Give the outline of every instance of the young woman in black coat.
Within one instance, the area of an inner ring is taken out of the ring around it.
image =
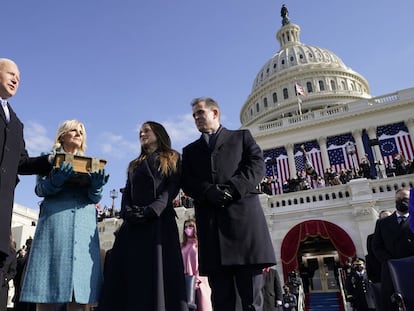
[[[131,310],[150,311],[187,311],[184,275],[177,225],[175,220],[176,214],[172,203],[179,191],[180,156],[175,150],[171,149],[171,141],[164,127],[160,124],[149,120],[143,124],[140,130],[141,153],[138,157],[130,162],[125,190],[122,197],[121,210],[121,216],[124,221],[116,237],[111,253],[111,258],[105,274],[104,285],[99,306],[99,311],[127,311]]]

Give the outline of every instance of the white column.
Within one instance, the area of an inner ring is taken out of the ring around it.
[[[327,147],[326,143],[327,141],[326,137],[320,137],[318,138],[318,142],[321,152],[322,159],[323,165],[323,172],[319,172],[323,175],[326,169],[330,167],[329,155],[328,154]]]
[[[359,158],[360,158],[364,157],[366,153],[362,139],[362,131],[361,129],[357,129],[352,132],[352,134],[355,140],[356,146],[358,152]],[[358,159],[357,158],[358,164],[360,159]]]
[[[293,149],[293,144],[288,144],[284,147],[286,147],[288,157],[290,176],[290,178],[293,178],[297,174],[295,162],[294,157]]]
[[[378,162],[383,164],[378,165],[379,171],[377,170],[378,177],[382,178],[386,178],[386,174],[384,162],[379,146],[380,145],[374,145],[373,147],[372,145],[374,155],[374,159]],[[367,132],[370,139],[377,139],[376,130],[376,128],[375,127],[371,127],[367,129]]]

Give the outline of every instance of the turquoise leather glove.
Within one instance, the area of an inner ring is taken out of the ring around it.
[[[52,169],[51,174],[50,181],[52,185],[59,188],[63,186],[63,185],[67,180],[73,176],[74,172],[72,164],[68,162],[63,162],[59,168],[56,168],[56,167]]]
[[[93,189],[99,189],[103,187],[107,182],[109,178],[109,174],[105,174],[105,170],[103,169],[99,170],[97,172],[89,173],[90,184],[90,188]]]

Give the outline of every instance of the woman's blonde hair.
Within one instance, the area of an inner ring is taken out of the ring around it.
[[[78,151],[79,155],[84,155],[87,147],[86,142],[87,137],[86,135],[86,131],[83,123],[75,119],[71,119],[73,120],[67,120],[63,122],[59,125],[52,150],[53,151],[63,148],[62,141],[63,143],[63,135],[64,135],[68,132],[79,127],[80,127],[83,133],[83,136],[82,143]]]
[[[185,233],[185,228],[187,224],[188,224],[192,225],[194,229],[193,238],[197,239],[197,228],[195,219],[191,218],[190,218],[186,220],[185,221],[183,225],[182,238],[182,247],[186,245],[188,241],[188,238],[186,234]]]
[[[159,165],[158,169],[164,176],[168,176],[174,173],[178,170],[178,161],[180,156],[179,153],[171,148],[171,141],[169,136],[167,132],[164,127],[160,124],[156,122],[152,121],[148,121],[142,124],[145,125],[149,125],[151,129],[154,133],[157,139],[158,150],[159,154]],[[128,167],[128,171],[130,172],[139,164],[143,161],[150,155],[146,149],[141,146],[141,152],[139,156],[135,159],[131,161]]]

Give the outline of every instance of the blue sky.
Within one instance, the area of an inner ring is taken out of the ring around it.
[[[199,136],[192,121],[190,102],[195,96],[211,96],[221,104],[223,116],[222,123],[230,129],[240,128],[239,112],[250,92],[254,78],[264,63],[280,49],[275,34],[281,26],[280,8],[283,2],[287,5],[291,22],[301,26],[301,43],[327,48],[340,57],[346,65],[364,76],[369,82],[372,95],[381,95],[414,86],[413,63],[414,48],[412,16],[414,1],[336,1],[316,0],[312,1],[238,0],[154,0],[148,1],[126,0],[75,0],[67,1],[45,0],[17,0],[2,3],[0,56],[14,59],[20,67],[21,83],[17,95],[9,101],[25,125],[25,138],[30,155],[37,155],[51,148],[58,125],[64,120],[76,118],[85,124],[88,137],[87,155],[106,159],[110,176],[101,204],[111,205],[110,190],[124,187],[127,165],[139,152],[138,128],[144,121],[153,120],[164,124],[170,133],[174,148],[181,152],[182,147]],[[40,200],[34,193],[35,176],[23,176],[16,190],[15,202],[36,209]],[[118,197],[115,206],[121,205]]]

